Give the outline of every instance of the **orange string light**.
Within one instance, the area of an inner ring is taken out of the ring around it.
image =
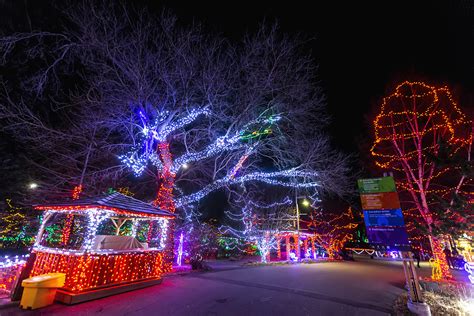
[[[152,251],[132,253],[104,254],[99,254],[87,253],[80,255],[37,251],[36,258],[30,277],[53,272],[61,272],[66,274],[66,280],[63,289],[73,292],[80,292],[97,288],[129,282],[161,277],[163,273],[163,254],[159,251]]]

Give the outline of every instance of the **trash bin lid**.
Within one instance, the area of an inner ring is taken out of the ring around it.
[[[25,284],[32,283],[37,283],[48,280],[62,278],[66,275],[63,273],[47,273],[49,274],[45,274],[36,276],[23,280],[22,284],[23,283],[27,283]]]

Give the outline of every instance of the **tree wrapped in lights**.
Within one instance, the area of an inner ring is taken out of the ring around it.
[[[278,233],[282,231],[292,230],[292,223],[296,220],[296,216],[290,215],[290,206],[293,202],[287,197],[281,201],[268,204],[258,203],[246,198],[245,205],[238,213],[226,211],[227,217],[232,221],[238,223],[241,227],[240,229],[229,226],[221,226],[219,229],[222,234],[237,238],[246,240],[251,243],[255,244],[258,249],[262,263],[267,263],[270,257],[271,250],[277,249],[278,237]]]
[[[11,199],[6,199],[6,203],[7,207],[3,213],[0,222],[0,239],[7,241],[12,240],[17,246],[21,243],[24,238],[26,234],[26,230],[29,221],[24,211],[20,208],[13,205]]]
[[[330,259],[336,259],[340,258],[339,252],[341,251],[346,243],[352,240],[356,229],[359,224],[355,221],[352,209],[350,207],[342,213],[327,212],[327,211],[319,209],[314,210],[310,215],[310,220],[308,224],[308,229],[312,232],[314,232],[317,243],[323,247],[327,253]]]
[[[421,82],[404,82],[395,88],[395,92],[384,98],[379,113],[374,121],[375,139],[371,152],[377,166],[397,173],[397,182],[400,190],[406,190],[412,203],[405,210],[410,218],[418,218],[425,226],[431,241],[434,256],[440,263],[444,278],[449,278],[450,274],[446,259],[436,235],[437,229],[441,227],[442,223],[433,210],[434,195],[447,197],[462,190],[472,179],[468,179],[464,176],[457,176],[453,182],[454,169],[446,165],[436,164],[434,157],[439,157],[443,148],[442,143],[450,146],[448,157],[460,154],[470,155],[472,140],[472,123],[468,121],[457,105],[447,87],[434,87]],[[450,212],[449,208],[443,212]]]
[[[235,43],[204,33],[200,27],[180,27],[173,15],[166,13],[154,18],[145,11],[138,12],[125,6],[87,1],[65,9],[64,18],[69,22],[58,32],[49,30],[7,35],[0,40],[2,61],[12,67],[29,63],[34,66],[14,75],[26,84],[13,85],[4,77],[0,106],[0,118],[4,119],[6,131],[27,147],[30,164],[35,166],[42,185],[35,193],[34,199],[62,196],[76,185],[83,185],[84,194],[103,192],[108,186],[119,187],[130,169],[141,177],[131,184],[133,191],[140,195],[150,197],[152,188],[157,187],[154,198],[156,204],[164,209],[172,211],[198,201],[213,191],[250,181],[289,186],[297,186],[342,193],[345,189],[346,157],[332,150],[322,130],[328,121],[324,109],[324,97],[315,81],[313,62],[302,50],[303,42],[279,34],[276,27],[262,26],[255,34],[247,36],[241,43]],[[46,66],[41,68],[35,61],[37,56],[45,56]],[[73,87],[62,84],[71,78],[76,83]]]

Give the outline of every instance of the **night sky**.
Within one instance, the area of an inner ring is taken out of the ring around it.
[[[135,0],[125,2],[159,15],[164,8],[178,16],[179,23],[188,25],[194,22],[201,23],[209,32],[219,33],[232,40],[240,40],[245,34],[254,32],[262,21],[279,24],[281,32],[289,34],[299,34],[309,40],[306,49],[311,52],[318,67],[319,83],[324,89],[327,97],[327,108],[332,117],[332,123],[329,130],[335,146],[348,153],[357,153],[362,150],[358,144],[372,135],[371,122],[380,100],[400,82],[406,80],[423,80],[434,85],[449,85],[465,110],[474,104],[474,0],[433,1],[352,1],[345,3],[337,1],[286,2],[280,5],[275,2],[215,1]],[[53,5],[60,2],[42,0],[14,2],[0,0],[4,19],[0,19],[0,25],[6,23],[14,27],[27,25],[26,10],[33,16],[51,24],[55,24],[57,12]]]
[[[330,129],[335,146],[349,153],[356,153],[360,150],[358,143],[372,134],[370,123],[374,112],[381,98],[400,81],[420,79],[433,84],[448,85],[454,92],[463,107],[473,106],[474,71],[474,1],[373,1],[369,3],[362,1],[352,1],[347,4],[339,1],[308,1],[304,4],[293,1],[278,5],[275,0],[271,5],[254,2],[251,6],[240,1],[223,1],[210,4],[202,1],[196,1],[185,4],[178,1],[165,1],[164,5],[185,22],[199,21],[209,29],[234,39],[239,39],[247,32],[251,32],[264,20],[271,23],[277,21],[284,33],[298,33],[312,40],[308,45],[319,68],[319,79],[326,92],[328,109],[333,119]],[[163,6],[163,2],[156,6],[156,1],[143,1],[142,4],[159,11]]]

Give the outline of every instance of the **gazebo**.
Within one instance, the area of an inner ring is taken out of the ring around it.
[[[171,213],[131,197],[117,192],[89,198],[78,199],[69,202],[34,206],[36,210],[44,211],[41,225],[38,232],[32,253],[35,258],[30,275],[30,277],[53,272],[61,272],[66,274],[65,286],[58,291],[56,299],[65,303],[72,304],[160,283],[163,272],[170,270],[172,262],[172,248],[167,241],[172,239],[167,237],[172,234],[169,223],[175,216]],[[48,229],[55,220],[61,222],[61,240],[54,247],[48,240]],[[139,227],[141,232],[142,242],[136,240]],[[107,234],[98,234],[100,228],[105,231],[108,227]],[[74,232],[72,227],[77,228],[81,234]],[[125,225],[129,228],[126,232],[122,231]]]
[[[277,259],[280,260],[282,259],[281,250],[281,241],[284,241],[285,247],[286,260],[289,261],[291,260],[290,253],[294,250],[295,256],[298,260],[301,259],[301,249],[303,252],[303,257],[310,259],[316,259],[316,244],[315,246],[316,239],[314,233],[310,233],[301,231],[299,232],[292,230],[287,231],[281,231],[276,234],[277,244]],[[297,253],[298,245],[297,247],[298,240],[303,241],[303,246],[300,250],[300,253]]]

